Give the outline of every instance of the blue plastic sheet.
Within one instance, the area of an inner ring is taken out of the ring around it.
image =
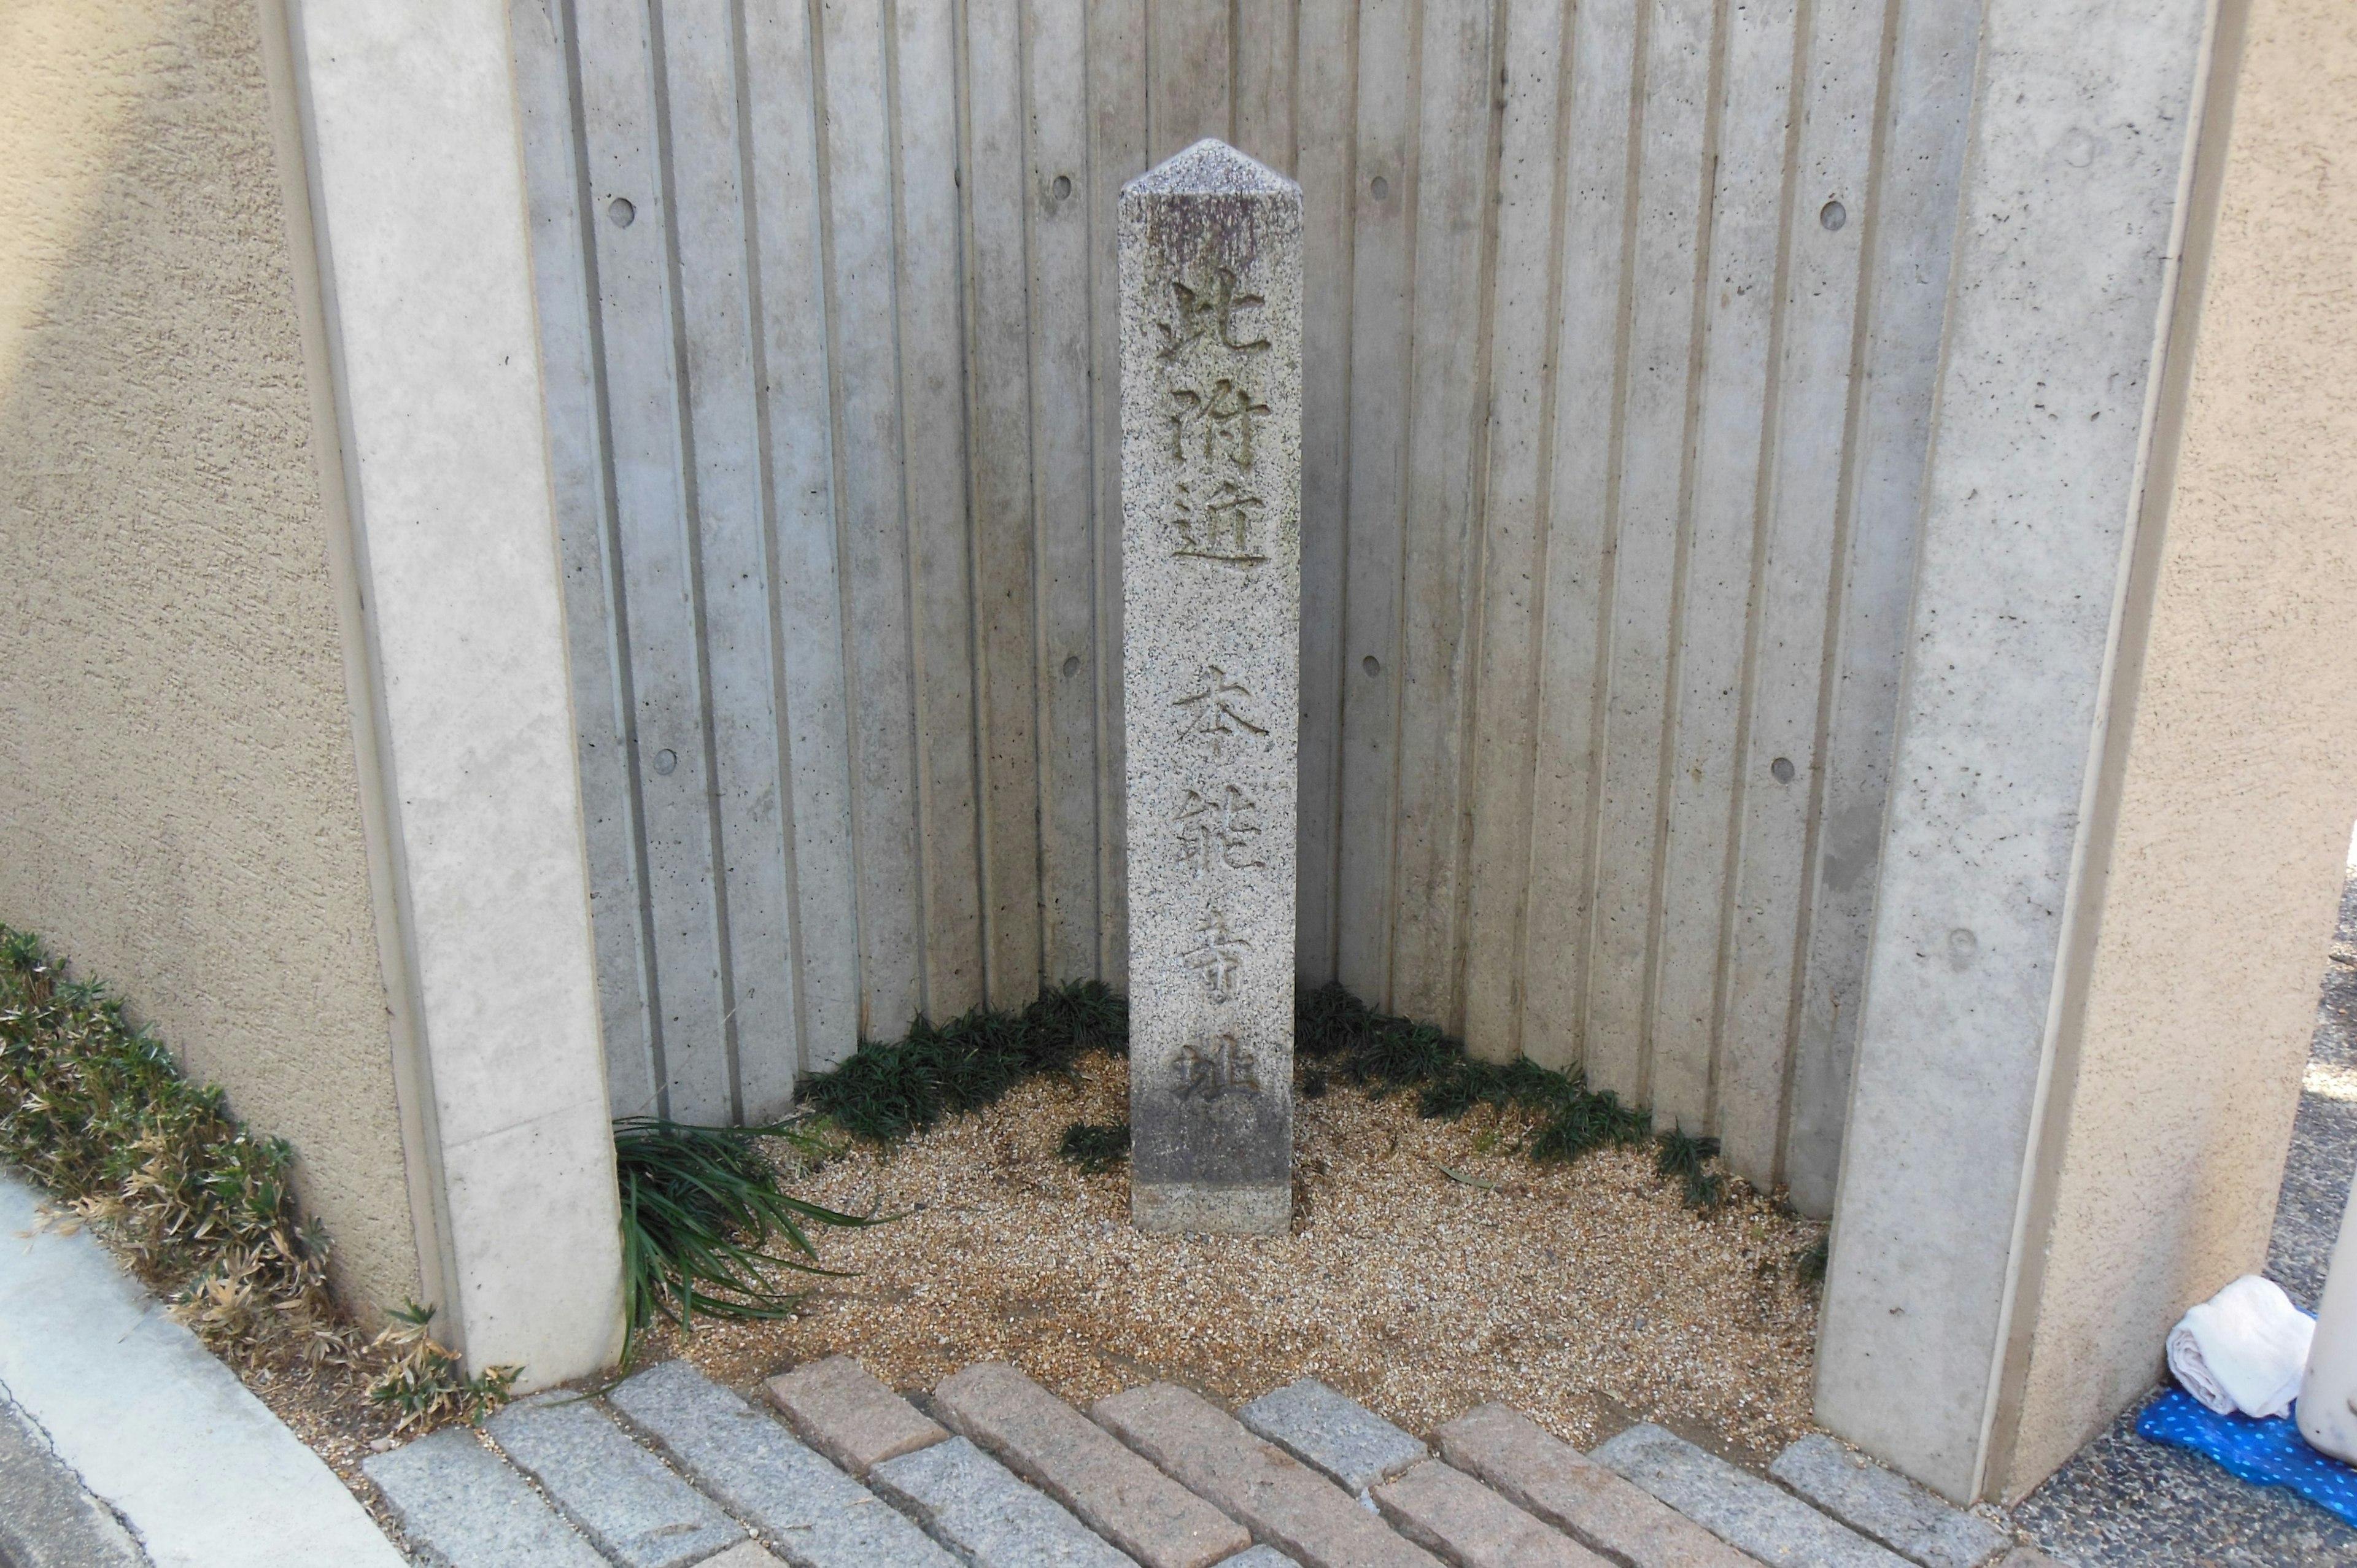
[[[2171,1388],[2159,1394],[2140,1414],[2136,1430],[2145,1438],[2201,1453],[2241,1479],[2258,1485],[2285,1487],[2357,1527],[2357,1471],[2308,1446],[2292,1416],[2259,1420],[2238,1413],[2216,1414],[2181,1390]]]

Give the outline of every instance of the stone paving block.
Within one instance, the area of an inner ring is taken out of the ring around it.
[[[749,1540],[701,1563],[698,1568],[785,1568],[782,1561],[767,1551],[759,1542]]]
[[[1592,1456],[1744,1552],[1776,1568],[1906,1568],[1905,1560],[1850,1530],[1773,1484],[1743,1470],[1652,1423],[1629,1428],[1598,1447]]]
[[[846,1355],[812,1363],[767,1380],[767,1392],[797,1434],[806,1442],[856,1477],[864,1477],[876,1464],[945,1440],[950,1434]]]
[[[1299,1564],[1273,1547],[1259,1545],[1222,1562],[1218,1568],[1300,1568]]]
[[[1770,1476],[1825,1512],[1927,1568],[1976,1568],[2012,1544],[2010,1537],[1985,1520],[1953,1507],[1911,1481],[1853,1453],[1827,1435],[1810,1434],[1789,1445],[1770,1466]]]
[[[2035,1547],[2022,1544],[2016,1547],[2004,1560],[2002,1568],[2064,1568],[2061,1562]]]
[[[1480,1405],[1437,1433],[1445,1462],[1472,1475],[1518,1506],[1593,1548],[1642,1568],[1757,1568],[1756,1562],[1623,1477],[1578,1452],[1502,1403]]]
[[[1279,1547],[1305,1568],[1438,1568],[1436,1559],[1390,1529],[1342,1488],[1273,1444],[1257,1439],[1236,1421],[1194,1394],[1174,1385],[1156,1383],[1112,1396],[1092,1407],[1092,1417],[1134,1449],[1249,1529],[1258,1541]]]
[[[929,1532],[976,1568],[1135,1568],[1134,1561],[1101,1538],[1053,1499],[1026,1483],[964,1437],[959,1436],[880,1464],[869,1474],[870,1486],[920,1521]]]
[[[1236,1414],[1246,1427],[1335,1479],[1354,1494],[1364,1494],[1380,1483],[1401,1475],[1430,1455],[1425,1444],[1314,1378],[1304,1378],[1245,1405]]]
[[[1463,1568],[1613,1568],[1606,1561],[1519,1508],[1463,1472],[1429,1458],[1413,1466],[1403,1477],[1373,1488],[1372,1496],[1384,1516],[1404,1535]]]
[[[603,1552],[624,1568],[684,1568],[743,1539],[746,1531],[625,1433],[599,1405],[575,1392],[554,1391],[513,1402],[490,1420],[487,1429],[512,1463],[537,1480],[557,1508]]]
[[[985,1363],[967,1368],[942,1382],[933,1394],[934,1409],[947,1423],[1069,1508],[1077,1517],[1148,1568],[1205,1568],[1233,1558],[1251,1544],[1244,1528],[1159,1471],[1103,1430],[1014,1368],[1003,1363]]]
[[[959,1568],[955,1562],[916,1526],[797,1439],[779,1421],[706,1379],[683,1361],[658,1365],[622,1382],[607,1397],[626,1418],[652,1439],[703,1488],[755,1528],[774,1551],[798,1568]]]
[[[607,1562],[512,1469],[482,1446],[468,1429],[451,1426],[362,1462],[363,1472],[377,1487],[414,1549],[440,1568],[608,1568]]]

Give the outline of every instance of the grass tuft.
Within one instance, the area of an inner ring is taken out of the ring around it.
[[[477,1425],[507,1401],[522,1369],[510,1365],[495,1365],[470,1378],[465,1373],[462,1359],[431,1338],[430,1326],[435,1309],[411,1302],[389,1314],[388,1325],[371,1343],[382,1366],[367,1391],[368,1401],[396,1414],[396,1433],[456,1420]]]
[[[1534,1112],[1541,1124],[1522,1148],[1529,1157],[1541,1162],[1566,1161],[1602,1146],[1641,1143],[1651,1128],[1649,1112],[1623,1105],[1612,1092],[1589,1090],[1581,1073],[1565,1074],[1523,1059],[1502,1065],[1476,1060],[1437,1026],[1377,1012],[1338,983],[1301,993],[1297,1001],[1296,1050],[1309,1064],[1303,1077],[1336,1077],[1377,1094],[1414,1090],[1422,1115],[1454,1119],[1480,1105]]]
[[[1823,1287],[1829,1263],[1830,1230],[1794,1256],[1796,1273],[1803,1283],[1814,1287]]]
[[[824,1140],[802,1127],[784,1122],[738,1128],[695,1126],[652,1117],[631,1117],[614,1123],[621,1204],[627,1321],[624,1365],[629,1365],[640,1337],[658,1317],[692,1333],[694,1316],[769,1320],[791,1315],[805,1294],[774,1289],[764,1271],[772,1267],[841,1277],[820,1265],[804,1223],[862,1228],[879,1219],[841,1213],[784,1193],[759,1142],[784,1139],[801,1155],[823,1158],[833,1150]],[[781,1238],[787,1251],[770,1251],[771,1237]]]
[[[1102,1175],[1127,1162],[1131,1142],[1131,1124],[1125,1121],[1109,1124],[1073,1122],[1068,1126],[1059,1149],[1059,1157],[1079,1166],[1085,1175]]]
[[[329,1296],[326,1270],[330,1250],[326,1234],[300,1214],[289,1179],[295,1152],[284,1140],[250,1136],[229,1112],[221,1090],[187,1082],[163,1043],[125,1019],[123,1003],[96,983],[71,981],[32,934],[0,927],[0,1158],[18,1165],[129,1258],[135,1269],[214,1350],[255,1366],[355,1364],[363,1347]]]
[[[1681,1182],[1685,1207],[1705,1213],[1715,1209],[1725,1200],[1727,1177],[1707,1164],[1720,1154],[1720,1141],[1714,1137],[1699,1137],[1684,1133],[1681,1125],[1658,1135],[1655,1161],[1657,1174]]]
[[[403,1428],[455,1415],[476,1420],[503,1400],[519,1369],[495,1366],[470,1379],[458,1358],[430,1338],[428,1309],[410,1307],[371,1341],[348,1319],[330,1294],[326,1272],[332,1247],[323,1229],[302,1215],[290,1182],[295,1152],[285,1141],[250,1134],[230,1112],[220,1090],[188,1083],[160,1040],[125,1019],[124,1004],[97,982],[71,980],[34,935],[0,926],[0,1158],[19,1166],[58,1198],[76,1222],[90,1224],[215,1352],[237,1366],[274,1370],[295,1365],[369,1376],[368,1398],[400,1412]]]
[[[1098,981],[1084,981],[1049,989],[1018,1014],[978,1009],[940,1027],[920,1015],[905,1038],[893,1044],[865,1042],[837,1068],[805,1081],[800,1101],[856,1136],[879,1143],[892,1142],[937,1124],[942,1118],[988,1105],[1030,1077],[1042,1073],[1070,1074],[1080,1058],[1093,1049],[1125,1053],[1128,1033],[1127,1001]]]

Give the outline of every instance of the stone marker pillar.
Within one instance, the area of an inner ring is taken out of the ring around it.
[[[1203,140],[1125,187],[1119,215],[1133,1219],[1147,1230],[1280,1233],[1289,1227],[1298,713],[1301,199],[1298,186],[1216,140]]]

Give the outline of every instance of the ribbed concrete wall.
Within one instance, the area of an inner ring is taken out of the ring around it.
[[[778,1109],[796,1075],[928,1014],[1028,999],[1043,977],[1124,976],[1113,215],[1120,183],[1203,134],[1219,134],[1302,181],[1308,211],[1300,971],[1462,1030],[1482,1054],[1566,1064],[1726,1142],[1738,1168],[1830,1205],[1880,818],[1979,6],[1948,0],[1677,0],[1575,7],[1561,0],[515,0],[512,24],[524,98],[615,1104],[715,1120]]]

